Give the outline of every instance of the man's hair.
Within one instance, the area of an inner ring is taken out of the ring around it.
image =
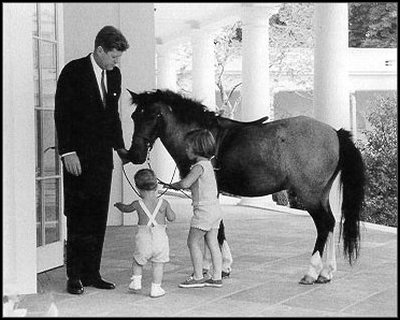
[[[215,155],[216,145],[215,139],[210,131],[206,129],[197,129],[187,133],[185,137],[185,142],[191,145],[194,153],[197,155],[204,157],[208,159]]]
[[[120,30],[112,26],[104,26],[98,33],[95,39],[95,50],[99,45],[103,48],[105,52],[111,51],[111,50],[115,49],[122,52],[127,50],[130,47],[126,39]]]
[[[137,188],[143,190],[155,190],[157,187],[157,178],[153,170],[149,169],[139,169],[134,176],[135,183]]]

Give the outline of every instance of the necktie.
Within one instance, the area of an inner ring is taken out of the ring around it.
[[[104,80],[104,72],[106,71],[102,70],[101,82],[102,98],[103,105],[105,108],[106,104],[106,92]]]

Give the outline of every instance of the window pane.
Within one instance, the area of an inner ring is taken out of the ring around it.
[[[42,99],[43,99],[41,107],[46,108],[54,108],[54,98],[56,90],[57,73],[56,64],[56,48],[55,44],[41,42],[41,74],[42,80],[41,78]]]
[[[42,228],[43,224],[42,207],[42,199],[41,182],[37,180],[36,185],[36,217],[37,215],[36,222],[37,242],[37,247],[41,246],[43,245]]]
[[[38,47],[39,41],[35,39],[33,39],[33,70],[34,90],[34,106],[35,108],[39,107],[40,102],[40,98],[39,93],[40,95],[39,88],[39,54]]]
[[[60,179],[47,179],[43,181],[44,188],[45,210],[45,243],[47,244],[55,242],[60,240],[60,229],[59,225],[60,221],[60,210],[59,205],[60,201],[59,197],[60,187]]]
[[[42,176],[59,175],[59,160],[57,155],[55,151],[56,140],[55,139],[55,131],[54,112],[46,110],[47,111],[41,111],[42,122],[42,153],[41,155],[43,163],[43,169]]]
[[[35,115],[35,126],[36,146],[36,177],[41,177],[43,173],[42,172],[43,155],[42,132],[42,124],[41,115],[42,111],[38,110],[36,110]]]
[[[39,4],[40,10],[40,16],[41,32],[40,37],[46,39],[55,40],[56,38],[56,31],[55,10],[55,3],[41,3]]]
[[[32,35],[34,36],[38,36],[38,21],[37,4],[34,4],[33,22],[32,29]]]

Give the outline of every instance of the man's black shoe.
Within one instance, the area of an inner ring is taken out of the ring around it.
[[[81,294],[84,292],[84,288],[82,282],[79,280],[74,280],[68,279],[67,282],[67,292],[71,294]]]
[[[115,284],[110,282],[108,282],[100,278],[96,279],[91,279],[82,280],[83,285],[86,286],[92,286],[99,289],[115,289]]]

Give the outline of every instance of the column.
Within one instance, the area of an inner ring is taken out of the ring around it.
[[[157,89],[168,89],[173,91],[177,91],[177,87],[176,80],[177,82],[176,67],[175,57],[172,50],[167,44],[162,44],[162,40],[158,40],[158,43],[156,48],[157,60]]]
[[[134,127],[131,115],[134,109],[130,102],[130,95],[126,89],[139,93],[146,90],[153,90],[156,86],[156,44],[154,20],[154,3],[138,3],[126,2],[118,4],[119,8],[119,13],[120,29],[128,41],[130,45],[129,49],[123,54],[121,61],[122,83],[122,92],[120,101],[121,109],[120,113],[125,144],[129,150],[133,133]],[[118,173],[119,180],[113,178],[114,181],[119,181],[119,186],[111,195],[109,215],[109,224],[118,225],[116,224],[130,225],[136,222],[137,216],[132,213],[125,213],[122,215],[116,208],[112,206],[115,201],[130,202],[139,198],[134,192],[123,174],[120,160],[114,158],[115,169],[114,174]],[[141,165],[125,164],[124,169],[132,184],[134,175],[140,168],[148,168],[147,163]],[[114,151],[115,158],[118,157]]]
[[[271,118],[272,115],[271,108],[269,77],[269,19],[272,14],[276,13],[279,8],[279,4],[270,4],[261,6],[243,5],[242,10],[243,31],[242,36],[242,82],[241,95],[242,99],[241,106],[241,121],[247,121],[255,120],[267,115]],[[243,197],[238,205],[244,205],[261,207],[272,206],[276,205],[271,195],[261,197]]]
[[[315,118],[331,125],[338,130],[341,126],[350,131],[349,81],[348,68],[349,51],[348,44],[348,3],[315,3],[315,39],[314,62],[314,114]]]
[[[351,125],[351,129],[353,134],[353,138],[354,140],[357,139],[357,109],[356,98],[356,94],[355,90],[351,89],[350,92],[350,113]]]
[[[266,115],[271,116],[270,102],[269,67],[269,19],[272,14],[276,13],[279,7],[276,3],[271,5],[256,6],[244,5],[242,8],[243,31],[242,36],[242,84],[241,92],[242,100],[242,106],[241,117],[243,121],[249,121],[254,120]]]
[[[197,26],[192,28],[192,34],[191,38],[192,48],[192,93],[194,98],[200,101],[211,110],[216,110],[215,93],[215,71],[214,62],[215,58],[213,37],[210,31],[202,29]]]
[[[35,121],[34,104],[32,22],[34,3],[6,3],[3,7],[4,11],[3,20],[3,43],[7,43],[7,48],[3,50],[3,69],[7,80],[3,82],[3,154],[7,154],[3,158],[3,216],[3,294],[30,294],[37,293],[37,259],[36,236],[36,201],[35,178],[35,136],[34,125]],[[15,52],[18,52],[19,59],[15,59]]]
[[[173,53],[173,48],[166,44],[162,44],[162,40],[158,40],[158,43],[156,47],[157,59],[157,89],[166,89],[174,91],[177,91],[177,81],[175,57]],[[151,166],[157,175],[159,179],[165,182],[170,182],[176,165],[174,161],[159,139],[157,139],[154,145],[150,155]],[[174,181],[179,180],[179,171],[177,171],[173,180]]]

